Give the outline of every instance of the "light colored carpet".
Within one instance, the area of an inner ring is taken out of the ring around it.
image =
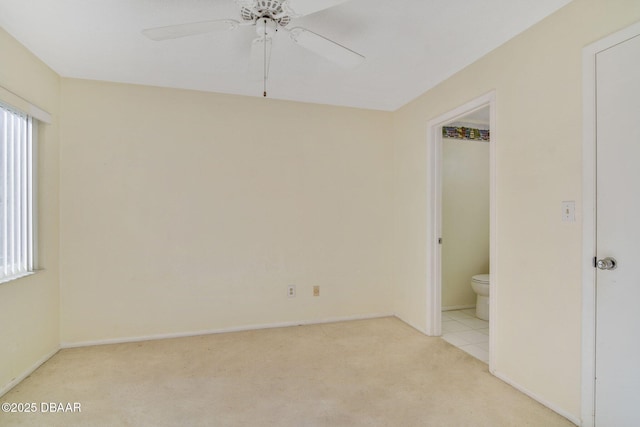
[[[377,319],[212,335],[62,350],[16,387],[0,398],[1,402],[35,402],[40,410],[41,402],[81,403],[81,413],[0,413],[0,426],[404,426],[573,426],[570,422],[489,374],[487,365],[437,337],[426,337],[395,318]]]

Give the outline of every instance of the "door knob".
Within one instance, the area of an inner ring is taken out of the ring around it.
[[[615,259],[610,257],[606,257],[606,258],[598,260],[596,265],[598,269],[603,270],[612,270],[616,268],[617,267],[617,263]]]

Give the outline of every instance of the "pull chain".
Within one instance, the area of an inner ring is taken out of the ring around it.
[[[267,31],[266,27],[267,21],[265,18],[264,34],[263,43],[264,47],[263,74],[263,97],[267,96],[266,86],[267,74],[267,46],[266,48],[267,40]]]

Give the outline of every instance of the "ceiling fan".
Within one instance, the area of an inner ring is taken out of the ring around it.
[[[289,6],[289,0],[233,0],[240,8],[240,21],[235,19],[218,19],[145,29],[141,32],[150,39],[159,41],[209,33],[228,31],[234,30],[242,26],[254,26],[257,36],[252,42],[250,60],[250,72],[256,76],[260,71],[264,86],[263,96],[266,96],[266,88],[273,37],[277,32],[282,30],[287,32],[293,42],[345,68],[354,68],[364,60],[364,56],[336,42],[302,27],[290,27],[291,20],[304,15],[298,14]]]

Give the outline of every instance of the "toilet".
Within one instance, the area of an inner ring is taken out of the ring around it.
[[[471,286],[473,290],[477,295],[476,308],[476,316],[480,319],[485,320],[489,320],[489,302],[490,280],[490,274],[480,274],[472,276]]]

